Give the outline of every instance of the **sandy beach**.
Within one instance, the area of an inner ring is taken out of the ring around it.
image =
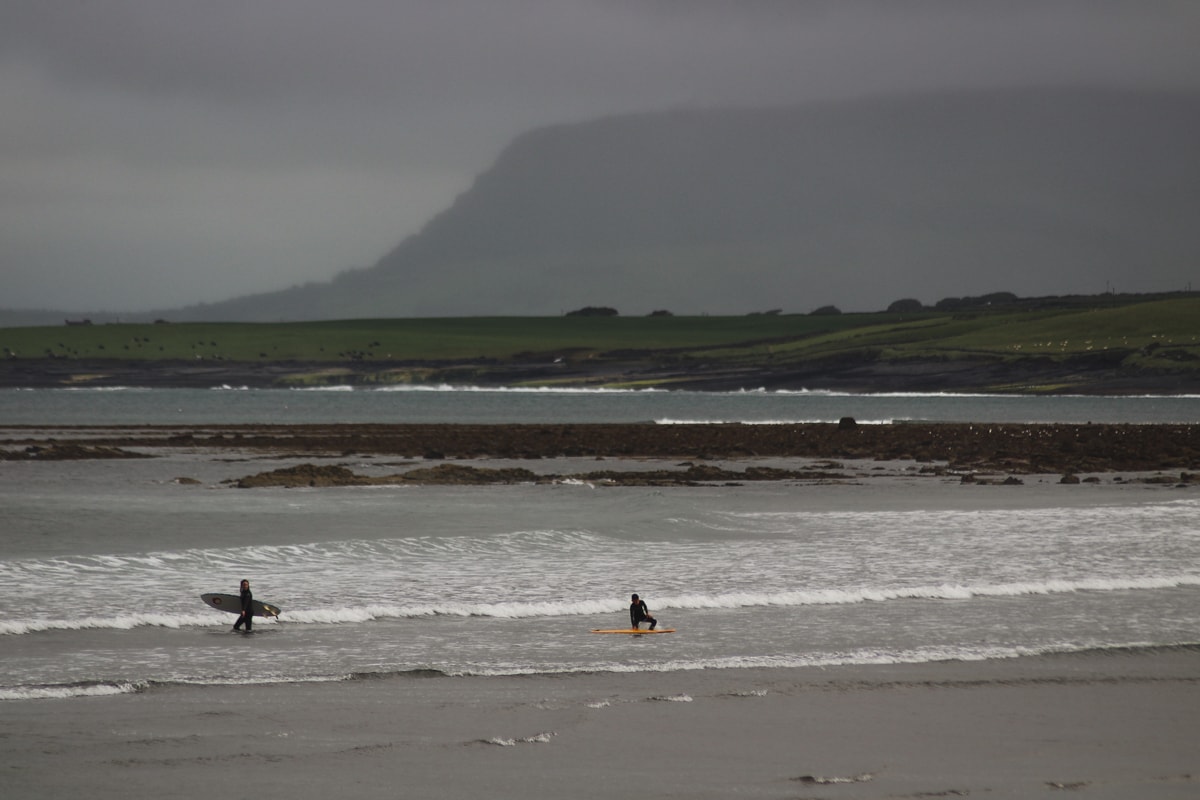
[[[6,702],[0,720],[0,783],[6,798],[126,798],[130,796],[256,798],[392,797],[415,798],[854,798],[981,797],[1192,798],[1200,795],[1200,648],[1193,646],[1146,651],[1090,653],[991,661],[769,670],[747,669],[499,678],[401,677],[343,682],[244,686],[169,686],[121,696]]]

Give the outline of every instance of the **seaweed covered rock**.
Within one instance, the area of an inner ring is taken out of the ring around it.
[[[494,469],[452,464],[442,464],[431,468],[420,468],[408,471],[399,476],[404,482],[412,482],[426,484],[454,485],[531,483],[539,480],[536,474],[528,470],[520,468]]]
[[[301,487],[318,487],[360,485],[370,484],[370,479],[356,474],[345,467],[332,465],[320,466],[307,463],[291,467],[283,468],[237,479],[232,484],[238,488],[282,487],[286,488]]]
[[[14,451],[0,450],[0,460],[13,461],[35,460],[46,461],[103,459],[126,459],[149,458],[154,456],[127,450],[117,447],[101,445],[90,445],[75,443],[52,443],[45,445],[30,445],[20,450]]]

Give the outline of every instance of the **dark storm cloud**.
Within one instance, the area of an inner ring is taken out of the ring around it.
[[[624,111],[684,106],[755,105],[930,87],[1053,84],[1196,86],[1200,79],[1200,4],[1189,2],[898,0],[819,2],[794,0],[422,0],[330,3],[307,0],[43,2],[0,2],[0,256],[8,288],[0,306],[134,309],[206,301],[329,277],[344,267],[369,264],[463,191],[512,136],[530,127]]]

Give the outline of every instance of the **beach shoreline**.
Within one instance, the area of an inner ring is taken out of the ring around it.
[[[126,797],[132,794],[179,797],[318,798],[329,796],[433,798],[728,798],[1053,797],[1070,790],[1089,798],[1185,798],[1200,792],[1194,745],[1200,738],[1200,646],[1098,651],[988,661],[496,677],[433,677],[408,675],[341,682],[220,686],[160,686],[132,695],[70,699],[6,701],[0,725],[0,783],[13,798]]]
[[[209,389],[224,386],[269,389],[319,385],[374,388],[395,380],[395,375],[422,375],[426,386],[461,383],[488,389],[535,385],[591,388],[630,386],[709,392],[742,391],[749,389],[869,392],[997,392],[1005,394],[1171,395],[1197,392],[1196,376],[1187,370],[1120,366],[1107,357],[1084,356],[1062,360],[1029,357],[1016,361],[981,358],[913,358],[889,361],[854,355],[778,367],[774,365],[677,364],[668,352],[665,359],[648,352],[628,358],[562,360],[549,355],[529,361],[463,360],[440,361],[326,360],[312,362],[264,359],[242,362],[204,358],[165,360],[102,358],[24,357],[0,359],[0,388],[120,387]]]

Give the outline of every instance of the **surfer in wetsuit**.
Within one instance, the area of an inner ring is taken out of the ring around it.
[[[252,626],[253,609],[252,604],[253,598],[248,579],[242,579],[240,586],[240,592],[241,612],[233,627],[233,631],[238,631],[244,623],[246,632],[252,632]]]
[[[640,599],[638,594],[633,594],[630,609],[631,629],[639,629],[641,622],[646,621],[650,624],[649,630],[654,630],[657,623],[657,619],[650,615],[646,603]]]

